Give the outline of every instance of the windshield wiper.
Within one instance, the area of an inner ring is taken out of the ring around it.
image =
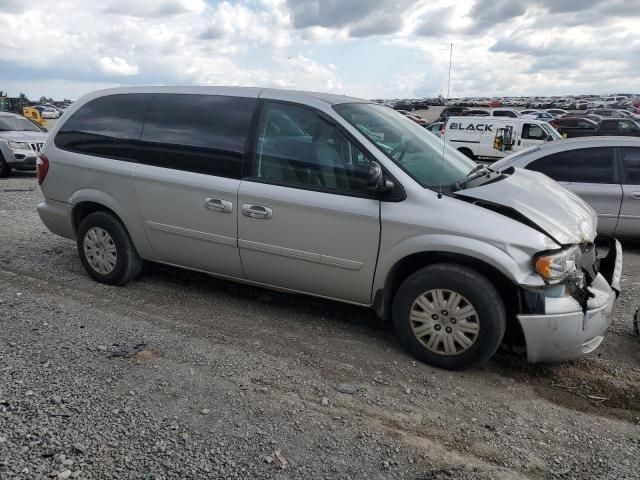
[[[470,177],[475,173],[481,170],[486,169],[492,171],[492,170],[485,165],[481,164],[479,164],[469,172],[466,177],[468,178]]]
[[[463,189],[465,185],[474,180],[483,176],[488,175],[495,172],[492,169],[485,165],[479,164],[469,173],[465,179],[456,182],[455,185],[456,189],[459,190]]]

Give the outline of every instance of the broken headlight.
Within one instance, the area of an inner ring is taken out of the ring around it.
[[[582,254],[580,247],[576,245],[554,252],[544,252],[535,256],[533,262],[536,272],[541,275],[544,279],[550,283],[556,283],[566,279],[570,278],[581,287],[584,283],[584,274],[579,266],[580,258]]]

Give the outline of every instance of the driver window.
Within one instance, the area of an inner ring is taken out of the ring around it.
[[[524,124],[523,129],[522,138],[524,139],[541,140],[545,140],[547,137],[547,133],[539,125],[535,124]]]
[[[288,186],[304,186],[328,190],[338,193],[368,194],[366,183],[370,168],[370,161],[357,146],[352,143],[337,127],[321,117],[319,113],[311,109],[300,106],[273,102],[266,104],[263,110],[259,128],[257,145],[253,168],[253,177]]]

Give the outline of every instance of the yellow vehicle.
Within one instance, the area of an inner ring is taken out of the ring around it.
[[[33,122],[40,126],[40,127],[45,128],[48,122],[43,118],[38,110],[32,107],[24,107],[22,111],[22,115]]]

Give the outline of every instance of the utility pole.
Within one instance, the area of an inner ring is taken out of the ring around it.
[[[450,91],[451,70],[452,60],[453,42],[450,45],[450,58],[448,75],[447,94],[447,100],[449,99]]]

